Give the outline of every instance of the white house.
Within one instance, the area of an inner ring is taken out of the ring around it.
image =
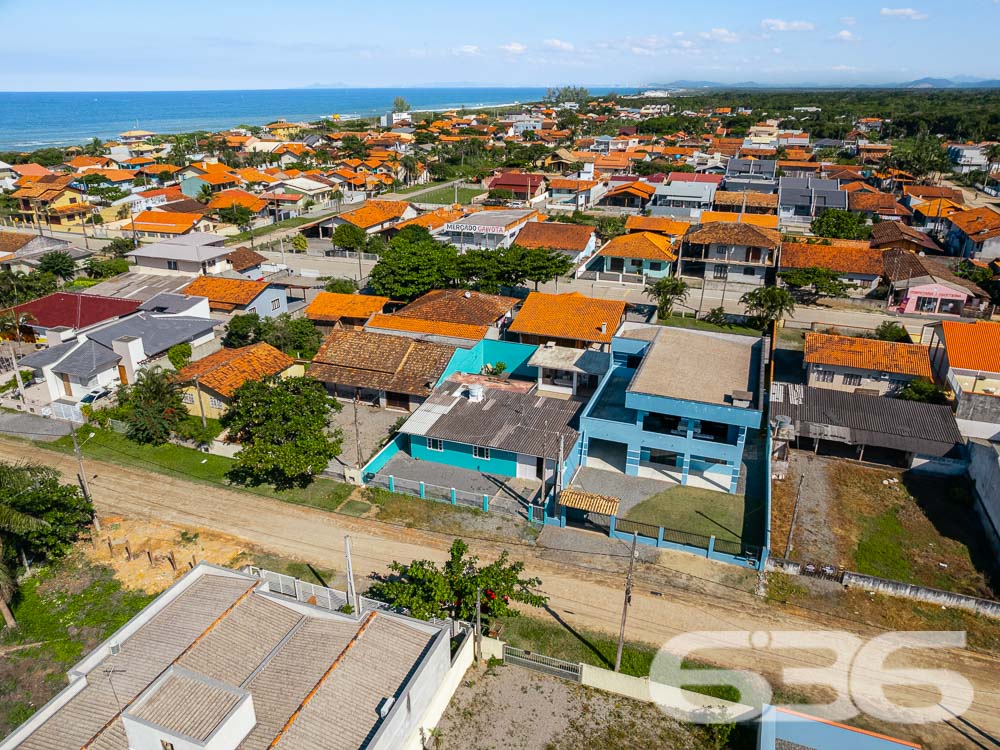
[[[162,275],[194,275],[223,273],[232,267],[227,259],[230,249],[224,246],[225,238],[211,233],[195,232],[190,234],[159,241],[151,245],[139,247],[128,254],[135,260],[135,272]]]

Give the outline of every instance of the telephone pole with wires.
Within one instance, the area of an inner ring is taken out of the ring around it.
[[[628,608],[631,602],[632,590],[633,568],[637,550],[637,533],[633,532],[630,556],[625,586],[625,592],[620,630],[614,668],[614,672],[619,672],[621,663]]]

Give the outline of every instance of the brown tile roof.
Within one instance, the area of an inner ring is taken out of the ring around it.
[[[882,215],[909,216],[913,213],[897,201],[894,195],[880,192],[855,191],[848,194],[848,202],[850,210],[855,211],[876,213]]]
[[[560,505],[570,508],[607,515],[617,515],[620,501],[617,497],[595,494],[571,487],[561,491],[558,500]]]
[[[38,235],[13,232],[0,232],[0,254],[13,253],[25,246],[37,237]]]
[[[393,317],[420,319],[478,326],[488,326],[493,324],[513,309],[519,300],[514,298],[456,289],[442,289],[431,291],[413,301],[395,313]]]
[[[625,258],[671,262],[678,258],[672,248],[672,241],[664,235],[650,232],[635,232],[615,237],[599,250],[599,255],[610,257]]]
[[[750,223],[712,222],[713,223],[693,225],[684,238],[686,242],[697,244],[712,244],[716,243],[754,247],[764,247],[776,249],[781,245],[781,233],[775,230],[756,226]]]
[[[70,187],[70,183],[76,179],[77,175],[61,175],[47,174],[12,193],[14,198],[23,198],[42,201],[52,201]]]
[[[460,219],[467,213],[459,208],[448,208],[444,207],[426,213],[412,219],[406,220],[398,223],[393,226],[394,229],[401,229],[411,226],[420,226],[430,230],[441,228],[446,224]]]
[[[937,198],[945,198],[953,201],[957,203],[964,204],[965,200],[963,192],[957,189],[940,186],[910,185],[905,185],[902,190],[903,196],[913,196],[926,199]]]
[[[295,364],[295,360],[267,343],[262,342],[235,349],[222,349],[200,360],[191,363],[178,372],[178,379],[185,382],[193,381],[197,376],[199,384],[206,387],[227,398],[231,397],[236,389],[248,381],[262,379],[266,377],[279,374]]]
[[[778,198],[777,194],[769,194],[750,191],[741,192],[727,191],[717,191],[714,196],[714,202],[716,206],[742,206],[760,208],[777,208],[778,204]]]
[[[953,214],[949,219],[952,224],[965,234],[974,242],[979,242],[1000,236],[1000,213],[988,207],[983,207]]]
[[[940,252],[939,248],[932,238],[916,229],[895,221],[883,221],[874,225],[872,229],[871,245],[877,247],[891,246],[896,244],[911,243],[935,252]]]
[[[314,321],[335,322],[342,318],[367,319],[372,315],[381,312],[385,305],[389,302],[389,298],[371,295],[334,293],[321,291],[306,308],[305,313],[307,318]]]
[[[360,228],[365,229],[402,217],[405,212],[410,206],[409,202],[401,201],[369,200],[366,204],[356,209],[340,214],[339,218]]]
[[[267,282],[227,278],[212,276],[200,276],[181,290],[183,294],[208,298],[211,306],[242,306],[250,303],[268,287]]]
[[[596,232],[592,226],[555,222],[527,222],[515,238],[515,243],[522,247],[530,249],[544,248],[577,253],[585,250]]]
[[[625,301],[590,298],[576,292],[557,294],[531,292],[509,328],[510,332],[538,336],[589,342],[609,343],[624,314],[626,305]]]
[[[855,246],[837,243],[828,245],[793,242],[783,242],[781,246],[781,256],[779,265],[780,269],[825,268],[841,274],[851,273],[878,276],[884,272],[883,249],[870,248],[867,242],[858,241]]]
[[[819,333],[807,333],[805,337],[805,363],[849,367],[932,379],[932,374],[928,348],[920,344],[902,343]]]
[[[224,256],[230,263],[234,271],[241,272],[245,270],[259,266],[268,261],[265,257],[253,250],[247,247],[240,247]]]
[[[354,330],[337,330],[328,336],[309,368],[309,374],[317,379],[332,383],[421,396],[429,395],[446,368],[455,350],[452,346],[418,340],[408,337]]]
[[[626,220],[625,227],[627,231],[655,232],[673,237],[681,236],[691,227],[690,223],[666,217],[631,215]]]
[[[972,323],[953,321],[942,321],[941,326],[949,363],[953,368],[994,373],[1000,373],[1000,323],[983,321],[976,321]]]

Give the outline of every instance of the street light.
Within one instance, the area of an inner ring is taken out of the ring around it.
[[[90,491],[83,459],[82,446],[84,445],[96,436],[96,432],[90,432],[85,440],[80,442],[77,437],[75,423],[71,423],[71,436],[73,444],[74,452],[77,458],[79,467],[78,476],[85,499],[92,504],[92,497]],[[100,521],[95,511],[93,517],[95,530],[100,533],[101,529]]]

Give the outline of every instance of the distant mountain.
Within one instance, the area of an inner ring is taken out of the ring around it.
[[[656,89],[794,89],[830,89],[865,88],[922,89],[1000,88],[1000,79],[985,79],[968,76],[961,76],[952,78],[927,77],[911,81],[903,82],[867,84],[843,84],[835,83],[823,84],[812,82],[788,83],[774,83],[770,84],[751,81],[728,83],[698,80],[678,80],[667,83],[650,83],[647,88]]]

